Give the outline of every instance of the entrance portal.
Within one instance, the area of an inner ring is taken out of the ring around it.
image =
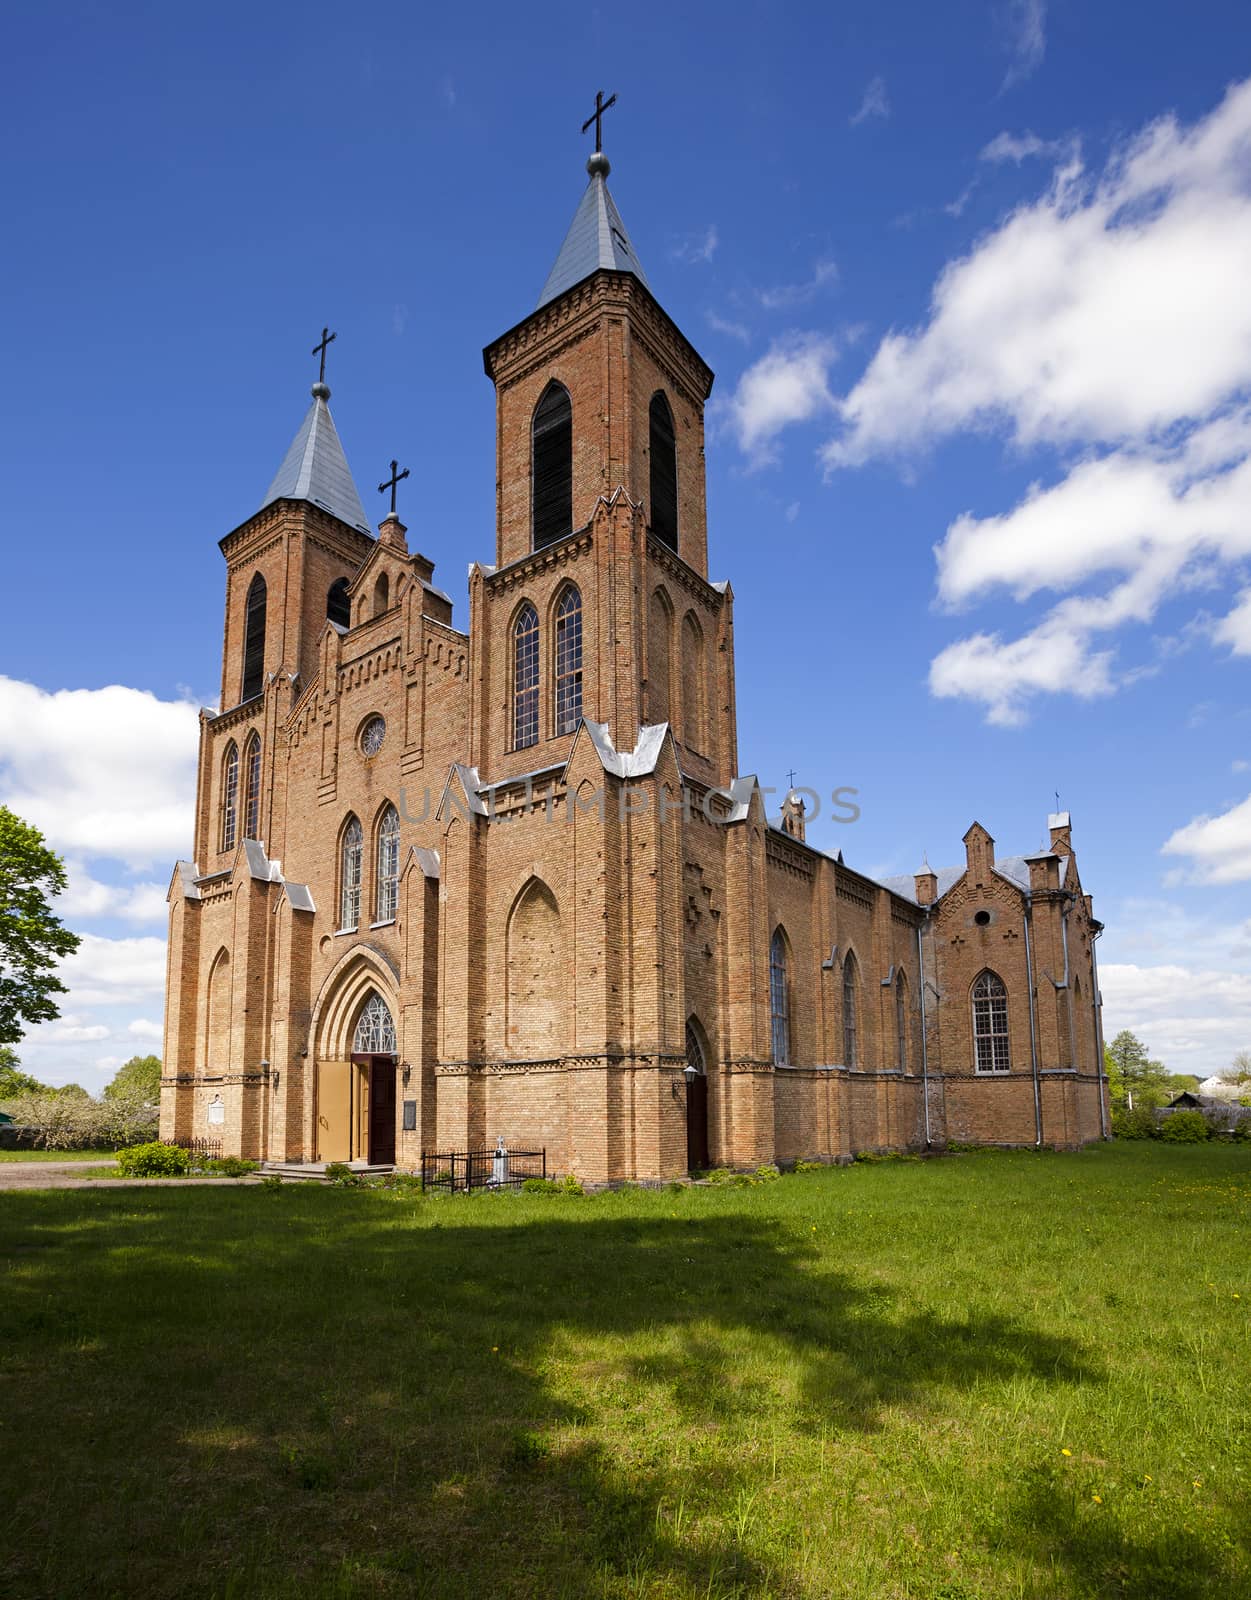
[[[685,1073],[686,1085],[687,1150],[688,1170],[693,1171],[707,1170],[710,1165],[708,1137],[708,1083],[704,1053],[697,1032],[689,1022],[686,1031],[687,1065]]]
[[[352,1061],[366,1070],[368,1080],[368,1102],[367,1157],[370,1165],[393,1165],[396,1157],[396,1060],[394,1055],[371,1055],[353,1054]]]

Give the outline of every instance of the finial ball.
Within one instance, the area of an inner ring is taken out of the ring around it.
[[[329,386],[320,380],[312,386],[311,393],[314,399],[329,400],[331,392]]]
[[[586,165],[588,173],[592,178],[597,176],[607,179],[611,170],[608,158],[602,151],[595,151],[588,159]]]

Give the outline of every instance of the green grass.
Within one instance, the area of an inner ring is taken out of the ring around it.
[[[1251,1594],[1248,1500],[1251,1149],[1136,1145],[1066,1155],[989,1155],[832,1171],[763,1185],[592,1196],[450,1199],[307,1186],[15,1192],[1,1195],[0,1396],[1,1589],[7,1596],[384,1597],[847,1597],[1221,1600]]]
[[[98,1162],[112,1159],[117,1152],[107,1149],[55,1151],[44,1150],[0,1150],[0,1163],[9,1162]]]

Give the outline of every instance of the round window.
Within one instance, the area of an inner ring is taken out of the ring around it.
[[[384,742],[386,727],[385,720],[380,716],[373,716],[366,722],[361,732],[360,741],[361,749],[366,756],[376,755]]]
[[[982,926],[988,926],[991,920],[991,915],[989,911],[985,910],[979,910],[975,915],[974,920],[977,925]]]

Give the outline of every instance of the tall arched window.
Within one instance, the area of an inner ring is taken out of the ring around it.
[[[400,825],[398,813],[393,805],[387,804],[378,825],[376,850],[376,919],[379,923],[393,921],[396,915],[398,898],[400,839]]]
[[[360,821],[351,815],[344,829],[341,841],[340,870],[340,930],[356,929],[359,925],[360,911],[363,844],[363,837]]]
[[[902,969],[896,978],[896,1013],[897,1059],[898,1068],[902,1072],[906,1072],[908,1063],[908,1012],[906,979]]]
[[[572,531],[572,409],[569,394],[561,384],[552,381],[545,390],[534,413],[532,424],[532,517],[533,547],[538,550]]]
[[[774,931],[770,948],[770,1003],[772,1052],[775,1065],[790,1065],[789,982],[787,946],[781,927]]]
[[[240,700],[246,701],[260,694],[264,685],[264,673],[267,589],[263,575],[256,573],[249,586],[246,603],[242,685]]]
[[[680,669],[682,693],[682,717],[681,740],[684,745],[695,751],[703,753],[707,750],[705,709],[706,663],[703,633],[693,612],[688,612],[683,620],[681,631]]]
[[[557,606],[555,617],[555,734],[571,732],[577,728],[582,715],[582,610],[580,592],[571,584],[564,591]]]
[[[649,603],[648,624],[647,690],[648,716],[653,724],[671,720],[671,668],[673,621],[673,613],[665,591],[659,588],[653,592]]]
[[[257,734],[253,733],[246,744],[244,758],[244,838],[259,840],[260,801],[261,795],[261,743]]]
[[[364,1054],[394,1054],[397,1050],[394,1022],[389,1008],[377,991],[372,991],[359,1016],[353,1036],[353,1052]]]
[[[677,526],[677,474],[675,429],[671,410],[663,392],[657,391],[651,401],[649,411],[649,445],[651,530],[660,541],[676,551],[678,547]]]
[[[326,614],[329,621],[345,629],[350,628],[350,605],[348,597],[348,579],[342,576],[330,586],[327,596]]]
[[[972,988],[973,1024],[975,1047],[975,1065],[977,1073],[1002,1073],[1010,1070],[1010,1058],[1007,995],[1006,987],[997,974],[987,969],[978,977]]]
[[[389,578],[387,572],[381,572],[375,583],[373,597],[373,616],[378,617],[385,613],[389,606]]]
[[[539,625],[537,612],[531,603],[526,602],[519,613],[514,626],[513,693],[513,744],[518,750],[538,743],[539,701]]]
[[[843,1023],[844,1065],[852,1069],[858,1065],[857,1009],[857,968],[854,954],[848,951],[843,964]]]
[[[220,848],[224,851],[234,849],[237,837],[239,774],[239,755],[237,746],[232,739],[227,748],[222,769]]]

